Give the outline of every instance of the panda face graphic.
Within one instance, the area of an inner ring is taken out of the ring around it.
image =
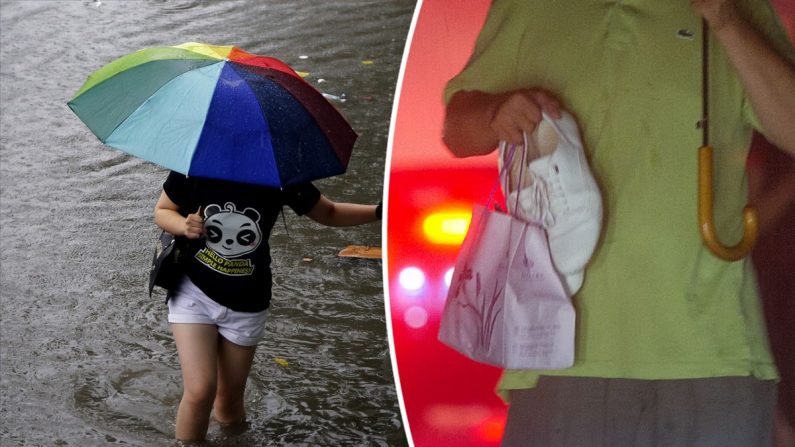
[[[254,208],[247,208],[240,213],[232,202],[227,202],[222,210],[220,206],[215,204],[207,206],[204,212],[205,220],[205,229],[207,237],[207,246],[221,256],[229,258],[237,257],[255,251],[262,239],[262,235],[258,223],[260,216]]]

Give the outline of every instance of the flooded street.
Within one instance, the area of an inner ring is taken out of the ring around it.
[[[328,96],[360,135],[346,175],[314,182],[327,196],[336,201],[375,203],[381,198],[386,146],[395,84],[414,5],[412,0],[255,1],[71,0],[1,0],[0,13],[0,271],[0,446],[171,446],[181,389],[180,370],[162,292],[150,298],[147,293],[148,270],[158,230],[151,214],[167,171],[102,145],[65,105],[91,72],[118,57],[141,48],[195,42],[237,46],[252,53],[275,57],[308,75],[306,80]],[[378,225],[331,230],[287,210],[271,236],[274,285],[265,338],[259,345],[246,392],[249,426],[243,434],[225,433],[211,423],[208,446],[402,446],[406,444],[391,373],[384,313],[381,261],[336,257],[346,245],[380,245],[381,231]]]

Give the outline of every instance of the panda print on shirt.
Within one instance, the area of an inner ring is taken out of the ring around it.
[[[206,247],[199,251],[195,256],[197,260],[209,268],[224,275],[237,276],[251,275],[255,267],[249,258],[243,256],[255,251],[259,246],[262,240],[262,235],[259,225],[260,216],[259,212],[252,208],[246,208],[239,212],[233,202],[226,202],[223,207],[214,203],[204,209],[206,241]]]

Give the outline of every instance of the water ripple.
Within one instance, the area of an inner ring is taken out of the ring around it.
[[[170,446],[181,387],[178,360],[165,315],[162,291],[150,298],[146,292],[147,272],[157,232],[150,215],[166,173],[163,169],[102,146],[65,105],[92,71],[122,55],[143,48],[192,41],[237,45],[248,51],[275,56],[309,74],[306,80],[322,91],[347,98],[336,104],[360,134],[347,175],[317,182],[326,195],[335,200],[374,203],[380,199],[386,143],[393,91],[414,2],[365,0],[227,1],[11,1],[2,2],[0,86],[0,237],[4,244],[0,254],[0,327],[6,336],[0,337],[0,386],[0,441],[3,445]],[[287,231],[279,223],[272,238],[275,281],[273,307],[247,388],[248,429],[234,434],[212,424],[209,437],[213,446],[358,446],[405,445],[392,378],[385,361],[388,357],[382,298],[380,262],[337,258],[335,253],[348,244],[379,245],[380,229],[374,226],[319,231],[317,224],[286,212]],[[286,359],[287,367],[273,359]]]

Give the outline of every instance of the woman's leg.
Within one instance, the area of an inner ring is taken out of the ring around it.
[[[210,414],[215,396],[216,388],[219,341],[218,331],[216,326],[208,324],[193,324],[171,323],[171,329],[174,336],[179,356],[183,379],[183,394],[178,410],[176,424],[176,439],[184,441],[199,441],[205,438],[208,427]]]
[[[215,399],[215,418],[221,424],[230,424],[243,421],[245,417],[244,394],[246,382],[253,360],[256,346],[242,346],[233,343],[223,337],[219,337],[217,370],[218,378]]]

